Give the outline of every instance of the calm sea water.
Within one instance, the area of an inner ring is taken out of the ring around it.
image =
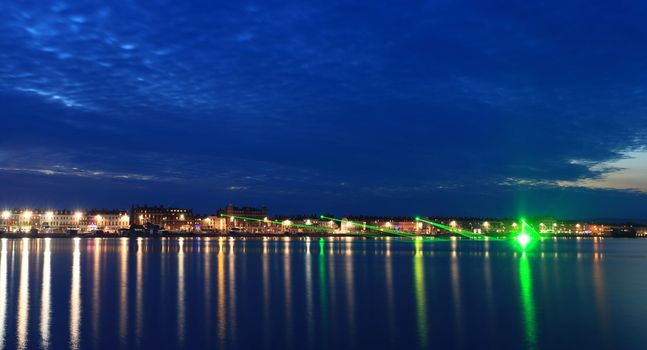
[[[647,344],[647,240],[546,240],[524,253],[510,242],[482,242],[470,241],[428,242],[401,240],[327,239],[177,239],[79,238],[75,239],[2,239],[0,257],[0,340],[4,348],[166,348],[275,349],[380,348],[415,349],[477,348],[542,349],[601,348],[645,349]]]

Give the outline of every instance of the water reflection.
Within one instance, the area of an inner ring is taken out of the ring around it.
[[[72,275],[70,297],[70,348],[77,349],[80,347],[80,337],[81,315],[81,300],[80,295],[81,289],[80,280],[81,276],[80,257],[80,238],[74,238],[74,246],[72,270]]]
[[[389,343],[392,347],[395,342],[396,329],[395,324],[395,305],[393,273],[393,263],[391,253],[391,241],[387,240],[385,244],[385,287],[387,298],[387,318],[389,326]]]
[[[592,339],[586,345],[605,344],[619,336],[621,328],[635,329],[617,320],[621,312],[641,321],[642,299],[628,295],[627,269],[644,269],[643,259],[632,259],[630,266],[617,257],[628,250],[637,255],[635,245],[612,251],[595,240],[560,244],[559,260],[553,258],[555,243],[548,239],[534,255],[518,252],[499,242],[434,242],[402,240],[322,239],[317,242],[293,237],[259,240],[199,239],[195,238],[173,239],[2,239],[0,254],[0,348],[127,348],[148,347],[171,348],[335,348],[382,347],[414,349],[459,347],[472,348],[483,342],[483,347],[538,348],[550,343],[546,331],[557,332],[575,324],[567,312],[562,319],[555,318],[552,309],[542,308],[547,317],[538,317],[538,306],[557,304],[555,311],[586,311],[576,328],[590,330]],[[631,293],[647,292],[639,282],[631,286]],[[619,293],[627,296],[621,303],[611,304]],[[516,318],[520,327],[503,327]],[[622,340],[631,346],[636,339]]]
[[[218,329],[217,333],[220,346],[220,348],[223,348],[225,343],[226,330],[225,309],[225,292],[224,259],[224,254],[223,250],[224,246],[224,238],[220,238],[218,242],[218,254],[217,258],[218,272],[218,308],[217,313]]]
[[[521,300],[524,322],[525,332],[527,344],[527,348],[531,349],[535,349],[537,344],[536,331],[536,320],[531,271],[528,259],[525,252],[523,252],[519,261],[519,273],[521,292]]]
[[[7,268],[7,239],[3,237],[1,241],[0,262],[0,348],[5,348],[6,319],[7,309]]]
[[[263,250],[262,263],[263,297],[263,332],[264,346],[269,348],[271,339],[271,316],[270,311],[271,299],[270,258],[268,245],[268,241],[265,237],[262,244]]]
[[[415,243],[414,266],[415,294],[417,314],[417,323],[420,346],[423,348],[427,348],[428,344],[427,323],[426,290],[425,282],[424,261],[422,250],[422,246],[423,242],[420,240],[416,240]]]
[[[45,245],[42,277],[41,294],[40,328],[40,336],[41,340],[40,344],[41,348],[45,349],[49,348],[50,338],[50,332],[51,302],[50,298],[51,288],[51,238],[45,238]]]
[[[593,249],[594,249],[593,260],[594,258],[593,267],[593,283],[595,291],[595,300],[601,332],[605,339],[608,337],[608,312],[607,308],[605,287],[603,269],[603,262],[604,256],[602,252],[601,239],[597,238],[594,238]]]
[[[29,306],[29,238],[23,238],[22,241],[21,267],[20,274],[20,279],[18,295],[17,332],[17,348],[21,349],[25,349],[27,346]]]
[[[142,238],[137,238],[136,275],[136,335],[138,346],[141,346],[143,327],[143,315],[144,317],[143,308],[143,255]]]
[[[292,346],[291,342],[293,333],[293,326],[292,321],[293,317],[292,312],[292,285],[291,276],[292,278],[291,268],[290,241],[288,237],[284,242],[283,265],[284,291],[285,320],[285,324],[284,328],[286,333],[285,335],[288,346]]]
[[[318,259],[319,275],[319,293],[320,301],[319,299],[321,318],[321,335],[324,340],[328,332],[328,311],[327,280],[326,267],[325,244],[325,240],[322,238],[320,238],[319,243],[319,255]]]
[[[97,237],[94,241],[93,266],[92,301],[92,313],[93,343],[95,348],[99,346],[98,339],[99,339],[100,327],[99,317],[101,310],[101,277],[100,268],[102,239]]]
[[[229,338],[232,347],[236,348],[236,332],[237,306],[236,302],[237,298],[236,291],[236,259],[234,247],[236,240],[230,237],[229,243],[228,266],[228,274],[229,278],[228,282],[229,288],[227,298],[228,296],[228,310]]]
[[[120,241],[121,245],[119,251],[120,257],[119,270],[119,337],[123,346],[127,345],[127,338],[128,306],[128,248],[128,238],[121,238]]]
[[[184,238],[179,238],[178,243],[178,263],[177,286],[177,334],[180,347],[184,346],[185,334],[185,318],[186,320],[185,311],[185,283],[184,260],[185,256],[184,251]]]
[[[309,347],[312,348],[314,344],[314,309],[312,271],[312,267],[310,245],[310,239],[307,239],[306,244],[306,251],[304,264],[305,266],[306,294],[306,308],[307,330]]]
[[[346,251],[344,255],[344,259],[345,275],[346,279],[345,284],[346,288],[347,310],[348,325],[347,329],[349,333],[349,348],[355,348],[356,326],[356,318],[354,298],[356,293],[354,285],[354,271],[352,251],[352,238],[348,238],[346,244]]]
[[[456,336],[457,341],[462,344],[463,336],[463,331],[462,327],[463,323],[462,316],[462,297],[460,279],[459,259],[457,251],[457,241],[452,239],[451,248],[452,249],[450,266],[451,276],[452,295],[454,310],[454,321]]]

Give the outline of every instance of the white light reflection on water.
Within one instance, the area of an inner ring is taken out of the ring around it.
[[[179,238],[178,245],[179,245],[178,260],[178,269],[177,312],[177,326],[178,340],[181,348],[184,344],[185,338],[185,319],[186,315],[185,304],[185,283],[184,260],[185,256],[184,251],[184,238]]]
[[[120,256],[119,271],[119,335],[120,341],[123,346],[126,346],[128,341],[127,337],[128,335],[128,328],[127,326],[128,318],[128,243],[129,239],[124,237],[120,239],[120,247],[119,252]]]
[[[287,236],[284,240],[283,266],[284,282],[284,291],[285,299],[284,303],[285,307],[285,331],[286,341],[289,347],[292,345],[291,342],[293,338],[293,327],[292,322],[293,318],[292,311],[292,285],[291,276],[292,278],[291,267],[290,240]]]
[[[262,269],[263,291],[263,335],[264,347],[269,348],[271,340],[271,308],[270,310],[271,302],[270,267],[270,259],[269,254],[268,241],[265,236],[262,243]]]
[[[22,241],[21,267],[18,297],[17,330],[17,349],[26,349],[27,347],[29,304],[29,238],[23,238]]]
[[[306,289],[306,307],[307,329],[307,337],[309,344],[310,349],[314,347],[314,305],[313,294],[312,257],[310,249],[310,245],[311,243],[309,238],[307,238],[306,243],[306,252],[304,260],[305,269]]]
[[[0,257],[0,348],[5,348],[6,321],[7,303],[7,238],[2,238]]]
[[[98,343],[101,327],[100,329],[99,318],[101,310],[101,273],[100,267],[102,238],[95,238],[93,242],[94,243],[93,262],[92,304],[92,318],[93,340],[93,345],[96,349],[100,344]]]
[[[80,238],[74,238],[74,248],[73,257],[72,274],[70,298],[70,348],[75,349],[80,349],[81,307],[81,299],[80,295],[81,291],[81,285],[80,248]]]
[[[136,296],[135,300],[136,304],[136,327],[135,332],[137,341],[137,345],[141,347],[142,342],[143,330],[143,319],[144,315],[143,308],[143,253],[143,248],[142,244],[143,238],[139,237],[137,240],[136,267]]]
[[[460,279],[459,259],[457,252],[457,241],[452,239],[451,246],[452,249],[450,271],[451,269],[451,276],[452,296],[454,308],[454,319],[456,338],[459,342],[460,346],[463,338],[462,319],[462,297]]]
[[[345,282],[346,290],[347,313],[348,325],[347,329],[349,333],[348,339],[350,348],[356,348],[356,334],[357,330],[356,323],[355,299],[354,272],[352,249],[353,241],[351,237],[347,237],[345,244],[346,246],[344,257]]]
[[[51,248],[51,238],[45,238],[45,246],[43,268],[42,276],[41,295],[40,326],[40,337],[41,341],[40,344],[41,348],[45,349],[49,348],[50,342],[50,329],[51,307]]]

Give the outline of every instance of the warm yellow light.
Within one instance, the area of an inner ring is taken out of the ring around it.
[[[456,227],[457,226],[457,222],[454,220],[453,219],[450,223],[451,228],[452,227]]]
[[[77,221],[81,219],[83,215],[81,212],[75,212],[74,217]]]
[[[183,214],[181,214],[179,218],[179,220],[184,221],[185,219],[185,215]]]
[[[312,225],[312,221],[309,219],[307,219],[305,223],[307,225]]]
[[[386,222],[385,225],[385,227],[390,228],[392,224],[390,223],[392,222]]]
[[[28,211],[23,212],[23,215],[24,219],[29,220],[30,220],[33,214],[31,211],[27,210]]]
[[[103,217],[101,215],[97,215],[96,214],[95,219],[97,222],[102,221]]]
[[[282,223],[282,225],[287,226],[289,226],[293,223],[289,220],[284,220]]]
[[[55,214],[51,211],[47,211],[45,214],[47,220],[52,220],[52,219],[54,215]]]
[[[2,217],[4,220],[8,220],[10,218],[11,214],[8,210],[6,210],[2,212]]]
[[[486,220],[483,224],[484,227],[488,228],[490,225],[491,224],[487,221]]]
[[[121,220],[125,222],[128,222],[129,220],[129,216],[125,214],[121,216]]]

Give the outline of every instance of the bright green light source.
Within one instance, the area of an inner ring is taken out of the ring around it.
[[[415,219],[416,221],[420,221],[420,217],[418,216],[416,216]]]
[[[516,239],[523,249],[524,248],[529,244],[531,239],[530,236],[525,233],[523,233],[516,237]]]
[[[320,219],[324,219],[324,215],[320,215]]]

